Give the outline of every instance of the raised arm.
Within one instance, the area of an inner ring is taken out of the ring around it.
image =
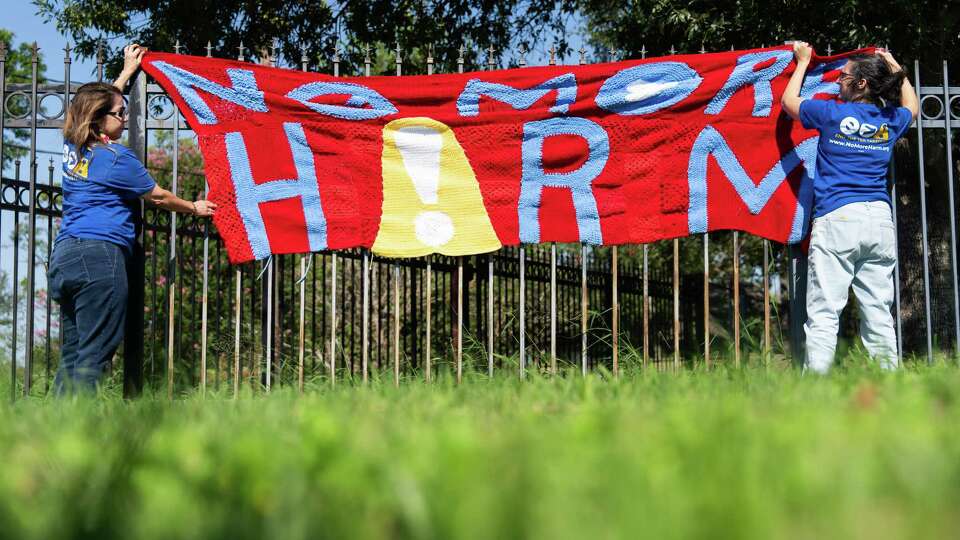
[[[113,86],[117,87],[122,92],[125,88],[130,78],[136,73],[140,66],[141,60],[147,49],[137,44],[131,44],[123,48],[124,56],[124,67],[118,78],[114,81]]]
[[[797,66],[790,79],[781,99],[781,103],[784,111],[793,119],[799,119],[800,104],[804,99],[800,97],[800,93],[805,75],[812,57],[812,49],[807,42],[796,41],[792,44]]]
[[[913,119],[916,119],[919,111],[919,102],[915,91],[904,71],[904,77],[901,86],[901,96],[900,105],[911,112]],[[892,54],[884,49],[877,49],[876,53],[884,58],[892,73],[902,71],[902,68],[897,61],[893,58]]]

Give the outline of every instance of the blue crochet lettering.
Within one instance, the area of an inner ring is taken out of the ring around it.
[[[557,95],[555,104],[548,109],[552,113],[566,114],[570,106],[576,101],[577,91],[577,83],[575,77],[572,73],[567,73],[548,80],[532,88],[526,89],[519,89],[506,85],[487,82],[477,79],[469,80],[457,100],[458,113],[462,116],[477,116],[479,112],[479,103],[481,95],[508,104],[516,110],[523,110],[527,109],[550,92],[556,89]]]
[[[800,184],[797,196],[798,203],[791,228],[791,233],[787,243],[793,244],[799,242],[807,236],[811,225],[812,211],[814,199],[814,180],[816,173],[817,148],[819,136],[815,136],[800,143],[793,151],[803,163],[805,171]],[[782,167],[789,172],[792,168],[788,162]],[[783,158],[781,163],[787,160]]]
[[[259,204],[297,197],[301,198],[310,250],[319,251],[327,248],[327,226],[321,203],[312,150],[308,145],[301,123],[287,122],[283,127],[290,146],[297,175],[296,179],[279,179],[259,184],[255,183],[252,175],[247,150],[240,132],[225,133],[225,143],[237,200],[236,205],[244,224],[253,254],[256,259],[265,258],[272,254]]]
[[[174,85],[181,96],[197,118],[199,124],[217,124],[218,120],[215,114],[195,90],[198,89],[250,110],[261,112],[269,112],[264,100],[264,93],[258,89],[253,71],[235,68],[226,69],[226,73],[231,81],[231,87],[226,87],[163,61],[156,61],[152,64],[163,73]]]
[[[561,187],[572,191],[580,242],[602,245],[602,236],[596,200],[592,191],[592,183],[602,172],[609,156],[609,142],[607,133],[601,126],[587,119],[576,117],[559,117],[525,123],[523,129],[521,190],[518,207],[520,241],[524,243],[538,243],[540,238],[539,211],[543,187]],[[543,167],[543,145],[547,137],[558,135],[576,135],[587,140],[589,151],[586,162],[577,170],[561,173],[546,173]]]
[[[746,54],[739,57],[735,68],[722,88],[712,99],[705,109],[705,114],[720,114],[734,93],[744,87],[752,84],[754,92],[754,105],[752,116],[757,117],[766,117],[770,115],[773,99],[770,81],[782,73],[789,64],[793,57],[793,52],[786,50],[777,50]],[[773,64],[758,71],[754,71],[756,66],[772,59],[776,59]]]
[[[686,64],[679,62],[659,62],[632,67],[619,71],[604,82],[595,99],[596,104],[603,109],[622,115],[640,115],[652,113],[669,107],[685,99],[700,85],[703,80],[696,71]]]
[[[811,69],[806,75],[800,93],[800,97],[806,99],[811,99],[818,94],[835,95],[839,95],[839,84],[835,82],[824,82],[823,77],[826,72],[837,70],[842,68],[847,61],[846,59],[842,59],[833,62],[820,64]]]
[[[346,120],[370,120],[397,113],[398,109],[386,98],[375,90],[358,84],[342,82],[312,82],[300,86],[287,93],[286,97],[302,103],[318,113]],[[344,105],[315,103],[310,100],[326,95],[345,95],[349,96]]]
[[[690,234],[708,232],[707,191],[707,174],[708,158],[712,153],[723,173],[753,215],[759,214],[789,174],[802,163],[805,172],[800,187],[797,206],[788,243],[799,242],[805,235],[812,202],[812,188],[816,164],[817,136],[806,139],[778,161],[757,185],[748,175],[720,133],[714,127],[707,125],[696,140],[691,151],[688,166],[689,197],[688,228]]]

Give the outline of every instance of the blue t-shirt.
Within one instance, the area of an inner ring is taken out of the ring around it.
[[[804,128],[820,130],[814,186],[814,217],[819,217],[845,205],[856,202],[882,201],[891,202],[887,189],[887,171],[894,143],[906,132],[912,122],[912,114],[905,107],[890,107],[882,108],[866,103],[854,103],[807,99],[800,103],[799,117]]]
[[[134,212],[138,210],[137,199],[154,188],[155,182],[142,164],[128,147],[118,144],[96,145],[80,154],[72,144],[65,142],[63,152],[63,220],[56,241],[66,238],[106,240],[120,246],[129,254],[135,241]]]

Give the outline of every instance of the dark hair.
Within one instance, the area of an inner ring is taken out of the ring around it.
[[[100,133],[100,122],[113,106],[114,95],[123,97],[122,91],[107,83],[96,82],[82,85],[73,96],[67,112],[63,130],[65,140],[71,143],[81,151],[98,140]]]
[[[866,80],[866,87],[855,96],[859,99],[864,99],[879,106],[899,105],[901,97],[901,87],[906,75],[902,69],[893,72],[883,57],[876,55],[856,55],[849,58],[851,65],[851,74],[855,83],[861,80]]]

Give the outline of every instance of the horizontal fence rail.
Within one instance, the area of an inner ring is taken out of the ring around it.
[[[267,391],[278,385],[304,386],[308,380],[369,382],[373,377],[398,384],[402,379],[474,376],[508,370],[516,374],[602,371],[617,375],[626,365],[672,369],[699,358],[707,365],[802,358],[804,253],[738,232],[717,232],[639,246],[597,247],[575,244],[521,245],[478,256],[383,259],[364,249],[273,256],[267,261],[230,266],[214,223],[147,207],[139,218],[142,264],[135,269],[142,287],[131,285],[131,313],[123,353],[126,391],[134,395],[144,382],[173,396],[192,389],[240,392],[244,386]],[[45,295],[45,273],[62,213],[63,197],[58,181],[59,160],[49,156],[44,170],[36,133],[62,129],[66,109],[80,84],[72,81],[70,47],[65,48],[64,82],[42,83],[34,48],[31,82],[6,82],[6,51],[0,50],[0,128],[5,135],[0,150],[9,149],[0,188],[0,223],[5,297],[3,361],[8,362],[12,396],[42,393],[49,389],[58,356],[58,309]],[[896,318],[900,353],[933,355],[937,348],[952,350],[960,340],[960,298],[957,294],[955,207],[953,188],[955,161],[953,129],[960,125],[960,88],[950,85],[946,62],[933,86],[921,84],[920,63],[913,64],[923,110],[891,168],[900,260],[896,276]],[[130,88],[127,141],[159,182],[183,198],[204,197],[207,188],[194,135],[164,91],[141,74]],[[394,53],[396,74],[437,71],[431,53],[422,67],[405,64],[399,43]],[[467,67],[462,46],[456,70],[493,69],[505,63],[489,48],[484,64]],[[370,76],[373,63],[369,46],[361,52],[361,75]],[[339,48],[328,62],[333,76],[342,75]],[[260,62],[278,65],[275,46]],[[855,319],[844,319],[844,335],[852,335]],[[307,70],[309,59],[303,56],[293,68]],[[103,79],[103,55],[98,53],[98,78]],[[513,65],[527,66],[523,49]],[[246,62],[242,45],[236,58]],[[613,51],[596,60],[613,60]]]

